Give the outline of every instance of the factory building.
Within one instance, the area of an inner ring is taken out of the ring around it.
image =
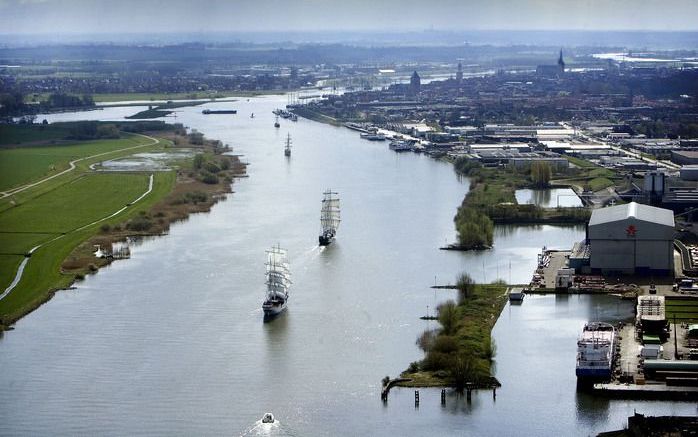
[[[671,210],[630,202],[632,203],[594,210],[588,225],[587,235],[590,252],[590,266],[592,270],[604,273],[642,274],[672,274],[674,263],[673,241],[674,233],[674,216]]]

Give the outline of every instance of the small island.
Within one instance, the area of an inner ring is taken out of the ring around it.
[[[501,282],[490,284],[475,284],[467,274],[462,274],[454,287],[457,291],[457,300],[448,300],[437,307],[437,318],[441,327],[424,331],[417,340],[417,345],[426,353],[422,360],[413,362],[400,376],[397,386],[408,387],[453,387],[461,392],[466,386],[477,388],[490,388],[499,386],[499,382],[491,375],[491,366],[496,354],[496,346],[491,336],[491,331],[506,303],[507,297],[506,293],[507,285]]]

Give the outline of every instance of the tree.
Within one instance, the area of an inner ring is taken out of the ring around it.
[[[443,334],[448,335],[452,335],[456,331],[458,320],[458,312],[457,307],[455,301],[450,300],[442,304],[437,307],[438,320],[442,326],[442,330]]]
[[[465,299],[471,295],[474,290],[475,284],[472,278],[466,273],[459,274],[456,284],[458,290],[459,300],[462,303]]]
[[[531,179],[534,184],[538,187],[546,187],[548,186],[552,176],[552,172],[550,164],[548,162],[540,161],[534,161],[531,166]]]

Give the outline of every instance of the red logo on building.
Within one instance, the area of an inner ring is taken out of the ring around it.
[[[626,233],[628,237],[635,237],[636,235],[637,230],[635,226],[633,225],[629,225],[626,230]]]

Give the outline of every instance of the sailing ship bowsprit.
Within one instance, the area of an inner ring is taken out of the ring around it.
[[[275,317],[286,309],[289,296],[289,289],[291,284],[290,275],[289,264],[286,250],[276,246],[266,251],[267,256],[266,267],[266,275],[267,295],[262,305],[265,320]]]
[[[319,245],[324,246],[329,245],[335,237],[340,221],[340,213],[338,193],[328,190],[324,192],[324,196],[322,201],[321,218],[321,233],[319,237]]]

